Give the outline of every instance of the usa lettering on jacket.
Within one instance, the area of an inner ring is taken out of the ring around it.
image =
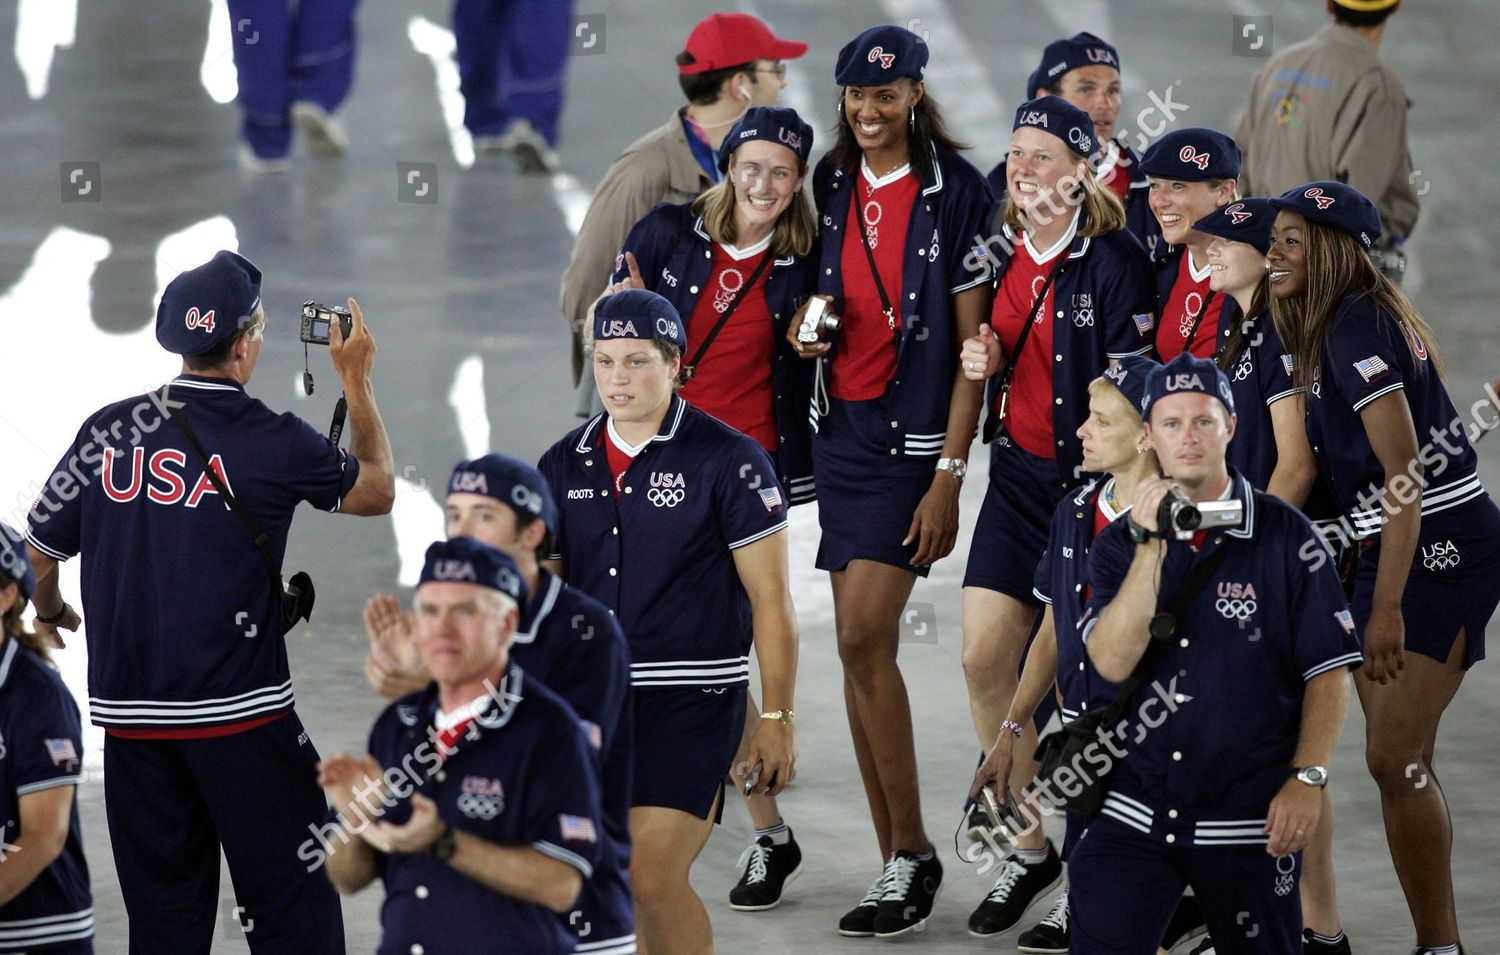
[[[206,472],[201,472],[191,490],[187,487],[187,453],[175,448],[163,448],[152,453],[148,462],[145,448],[137,447],[132,450],[129,480],[122,485],[117,482],[115,463],[123,454],[116,448],[105,448],[103,459],[103,489],[109,500],[118,503],[132,503],[144,490],[148,500],[155,504],[172,505],[183,503],[190,508],[196,508],[206,494],[218,492]],[[232,495],[234,490],[221,456],[215,453],[209,460],[209,464]]]

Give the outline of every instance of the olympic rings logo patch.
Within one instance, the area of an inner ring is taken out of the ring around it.
[[[658,507],[675,507],[685,499],[685,490],[680,488],[667,489],[659,488],[652,488],[647,493],[647,498],[649,502]]]
[[[1253,368],[1251,359],[1248,350],[1234,368],[1232,375],[1234,381],[1244,381],[1252,374]]]
[[[1248,599],[1219,598],[1216,602],[1215,608],[1225,619],[1247,621],[1255,614],[1258,605],[1256,600]]]
[[[1459,565],[1460,558],[1458,550],[1450,540],[1435,543],[1429,547],[1423,547],[1422,552],[1424,567],[1430,571],[1442,571],[1451,569]]]
[[[460,811],[468,818],[486,821],[493,820],[504,810],[504,800],[503,796],[479,795],[471,793],[463,793],[457,799],[456,804]]]

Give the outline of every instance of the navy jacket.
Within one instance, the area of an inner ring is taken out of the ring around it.
[[[923,182],[908,226],[899,297],[891,303],[902,314],[896,372],[886,391],[887,410],[892,416],[888,445],[889,453],[936,458],[946,437],[951,391],[960,343],[956,335],[953,295],[982,284],[988,277],[969,252],[984,241],[983,232],[992,198],[980,172],[956,152],[941,146],[935,150],[933,179]],[[858,170],[836,169],[829,154],[818,163],[813,176],[814,197],[821,223],[821,258],[816,291],[833,297],[832,312],[843,312],[842,253],[850,200]],[[814,401],[815,424],[823,412]]]
[[[773,380],[778,441],[776,469],[793,505],[815,500],[811,454],[811,433],[807,411],[812,392],[814,361],[799,358],[786,337],[795,312],[812,291],[816,259],[810,256],[777,258],[762,279],[774,326],[766,331],[775,339],[776,352]],[[629,251],[635,256],[648,289],[670,300],[685,322],[690,322],[698,297],[708,283],[713,244],[703,227],[702,218],[691,213],[692,203],[657,205],[630,230],[610,282],[629,276],[622,252]]]
[[[1058,472],[1065,490],[1083,479],[1082,447],[1075,430],[1088,416],[1088,384],[1119,358],[1149,353],[1153,347],[1154,310],[1152,306],[1150,267],[1142,246],[1128,231],[1121,230],[1096,238],[1076,236],[1051,292],[1056,309],[1053,319],[1053,389],[1054,395],[1053,424]],[[984,262],[997,289],[1010,260],[1009,250],[1022,240],[1006,225],[999,230],[1004,241],[990,243]],[[992,441],[997,432],[998,421],[989,413],[1000,381],[997,374],[986,383],[983,440]],[[999,205],[992,210],[998,220]]]

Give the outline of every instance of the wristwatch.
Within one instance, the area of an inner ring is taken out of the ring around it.
[[[1151,531],[1139,524],[1135,522],[1131,516],[1127,514],[1126,519],[1127,530],[1132,541],[1137,544],[1143,544],[1148,542],[1153,535]]]
[[[1328,779],[1328,773],[1325,767],[1315,765],[1304,767],[1293,767],[1291,775],[1299,781],[1307,785],[1321,788],[1326,786]]]
[[[963,480],[967,471],[967,461],[960,458],[940,458],[936,463],[936,470],[948,471],[959,483]]]
[[[788,708],[760,714],[760,718],[764,720],[774,720],[785,725],[790,725],[794,722],[795,714],[794,710]]]
[[[445,823],[443,831],[425,851],[442,863],[450,860],[456,849],[456,838],[454,829]]]

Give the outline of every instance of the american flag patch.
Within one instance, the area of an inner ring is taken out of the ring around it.
[[[79,761],[71,739],[46,739],[44,743],[53,765],[62,765],[66,763]]]
[[[1353,635],[1355,632],[1355,625],[1351,611],[1347,609],[1343,609],[1335,612],[1334,617],[1342,626],[1348,634]]]
[[[1368,358],[1354,362],[1354,368],[1362,377],[1365,382],[1369,382],[1376,376],[1389,371],[1389,366],[1378,356],[1372,356]]]
[[[1288,354],[1282,354],[1281,359],[1285,371],[1288,377],[1294,377],[1294,360],[1292,355]]]
[[[779,488],[772,487],[759,489],[758,493],[768,512],[773,512],[778,508],[782,506],[782,498]]]
[[[591,819],[584,817],[566,814],[560,814],[559,819],[561,835],[564,841],[593,843],[597,842],[596,827]]]
[[[1143,334],[1149,333],[1154,326],[1155,316],[1150,312],[1146,313],[1134,314],[1132,318],[1139,332]]]

